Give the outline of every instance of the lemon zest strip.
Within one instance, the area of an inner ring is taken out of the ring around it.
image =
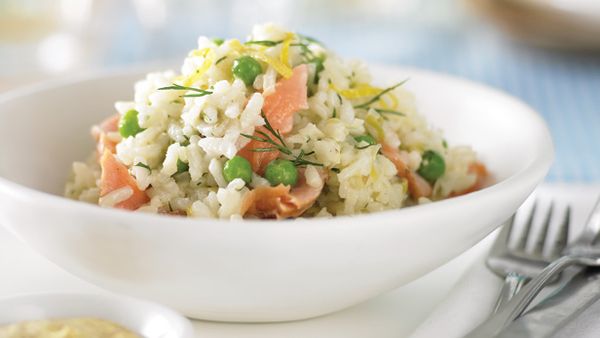
[[[285,78],[288,79],[292,76],[293,72],[291,68],[277,59],[270,57],[263,53],[259,51],[249,51],[249,55],[266,63],[272,67],[280,74]]]
[[[280,55],[280,62],[285,65],[289,67],[289,50],[293,37],[294,39],[294,34],[288,32],[282,44],[282,47]]]
[[[201,78],[207,70],[211,67],[215,60],[215,56],[214,51],[210,48],[206,48],[201,50],[195,50],[190,53],[190,56],[204,57],[204,60],[201,66],[196,69],[194,73],[186,78],[183,83],[184,86],[190,86]]]

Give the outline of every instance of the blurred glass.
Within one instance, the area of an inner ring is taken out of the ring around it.
[[[12,84],[18,84],[42,77],[41,73],[61,71],[65,70],[78,63],[80,49],[76,41],[68,32],[68,26],[77,22],[72,16],[64,15],[74,13],[72,10],[65,11],[64,2],[59,1],[13,0],[1,0],[0,5],[0,54],[2,58],[2,76],[0,80],[0,85],[5,85],[9,78]]]
[[[33,0],[25,0],[19,1],[3,0],[0,4],[0,40],[3,44],[8,41],[27,41],[34,40],[45,35],[56,27],[59,21],[56,14],[57,10],[56,6],[51,2],[41,2]]]
[[[544,114],[554,134],[557,148],[557,164],[550,173],[549,179],[576,180],[589,180],[600,176],[600,140],[594,127],[600,125],[600,94],[600,59],[597,54],[534,48],[512,41],[495,28],[498,23],[528,42],[555,41],[556,37],[572,45],[590,45],[589,41],[597,41],[600,51],[600,0],[0,0],[0,90],[44,79],[97,69],[121,67],[139,63],[162,62],[152,68],[178,67],[182,59],[196,44],[198,36],[245,38],[254,24],[272,21],[317,38],[339,54],[349,58],[359,58],[371,63],[387,63],[428,69],[457,75],[497,87],[519,97]],[[552,16],[539,16],[520,10],[521,6],[551,8]],[[471,8],[479,8],[482,15],[472,15]],[[582,170],[578,164],[585,161],[590,169]],[[578,30],[584,22],[590,30]],[[585,17],[572,15],[585,12]]]
[[[364,39],[365,46],[369,48],[379,45],[380,37],[399,30],[403,36],[414,29],[398,29],[404,27],[453,27],[464,18],[453,0],[304,0],[259,0],[255,1],[237,0],[101,0],[0,0],[0,55],[4,66],[0,71],[0,88],[9,81],[13,85],[43,78],[97,68],[160,60],[177,59],[194,46],[198,35],[245,37],[253,25],[260,22],[273,21],[305,33],[319,36],[341,52],[355,51],[354,45],[357,39]],[[408,37],[405,42],[406,50],[413,48],[409,45],[417,40]],[[364,57],[360,52],[349,55]]]
[[[518,39],[534,45],[556,48],[578,50],[600,50],[600,1],[596,0],[468,0],[467,2],[481,14]]]

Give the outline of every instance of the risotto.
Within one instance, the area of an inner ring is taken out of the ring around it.
[[[374,86],[366,65],[360,62],[343,60],[316,40],[270,24],[255,26],[247,42],[199,37],[198,46],[187,55],[179,72],[170,71],[151,73],[135,84],[133,101],[115,103],[116,113],[91,129],[98,147],[87,162],[74,162],[72,177],[66,185],[66,196],[106,207],[196,217],[225,218],[285,218],[344,215],[380,211],[433,201],[471,192],[482,187],[490,175],[469,146],[449,146],[440,131],[432,128],[416,110],[414,97],[402,87],[408,79],[401,79],[384,87]]]

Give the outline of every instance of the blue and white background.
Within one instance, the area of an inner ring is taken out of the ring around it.
[[[0,90],[42,79],[101,68],[121,67],[137,63],[180,59],[194,45],[198,35],[221,37],[244,37],[255,22],[273,21],[318,38],[341,55],[363,59],[367,61],[418,67],[460,76],[496,87],[520,98],[541,113],[549,125],[556,146],[556,160],[548,176],[547,181],[584,182],[600,182],[600,54],[581,53],[537,48],[516,42],[496,29],[491,23],[473,13],[463,1],[443,0],[263,0],[255,1],[233,0],[129,0],[125,1],[111,0],[0,0],[0,76]]]

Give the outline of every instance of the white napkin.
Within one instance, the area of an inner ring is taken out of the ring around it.
[[[490,315],[502,285],[502,280],[488,270],[485,266],[486,255],[480,255],[478,260],[461,279],[456,286],[421,325],[414,331],[410,338],[446,337],[447,338],[462,337],[482,322]],[[554,202],[555,210],[560,210],[568,204],[572,207],[570,234],[571,239],[578,234],[587,219],[588,215],[600,193],[600,184],[585,185],[581,184],[544,184],[537,189],[528,202],[530,203],[535,199]],[[485,241],[489,241],[488,248],[492,246],[496,233],[486,237]],[[588,325],[588,327],[596,327],[600,333],[600,325]],[[583,325],[579,324],[577,331],[581,331]],[[579,332],[581,337],[589,337]],[[598,332],[594,337],[600,336]],[[563,332],[570,326],[576,326],[568,325]]]
[[[600,322],[597,316],[600,311],[600,301],[597,301],[585,311],[571,322],[566,325],[554,335],[551,338],[596,338],[600,336]]]
[[[501,279],[489,271],[485,266],[486,255],[480,255],[475,263],[465,274],[446,298],[434,311],[413,333],[409,338],[420,338],[443,337],[450,338],[463,336],[474,328],[476,324],[481,322],[487,318],[493,309],[502,283]],[[484,240],[489,242],[486,253],[496,236],[497,231]]]

